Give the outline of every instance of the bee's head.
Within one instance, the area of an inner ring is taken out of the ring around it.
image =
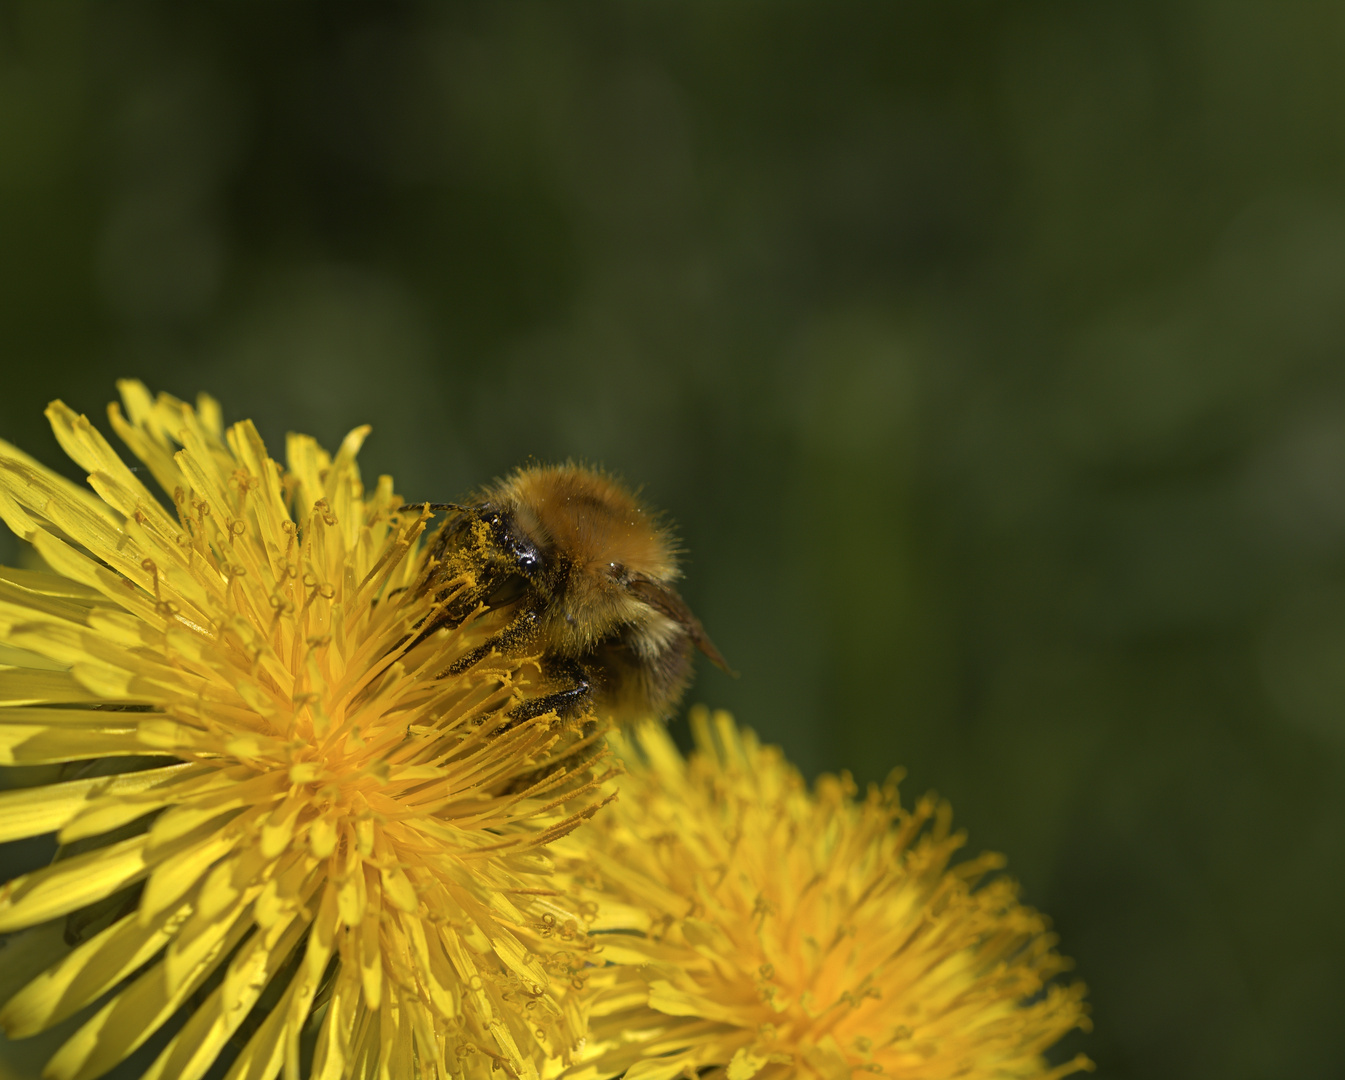
[[[507,566],[514,572],[529,578],[535,577],[541,568],[542,558],[538,545],[525,531],[520,528],[515,515],[491,502],[484,502],[475,508],[475,515],[489,537],[489,544]]]

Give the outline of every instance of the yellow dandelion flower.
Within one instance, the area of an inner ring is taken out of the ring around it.
[[[762,747],[721,712],[712,719],[702,709],[691,716],[699,751],[685,762],[661,727],[650,725],[613,738],[628,765],[617,802],[565,842],[576,879],[604,896],[595,930],[610,964],[590,976],[591,1014],[588,1058],[569,1072],[570,1080],[617,1076],[638,1080],[724,1075],[730,1080],[816,1076],[833,1080],[867,1072],[911,1080],[1060,1077],[1092,1065],[1084,1056],[1052,1070],[1041,1055],[1067,1031],[1086,1026],[1082,985],[1064,987],[1048,981],[1065,966],[1041,916],[1019,904],[1011,881],[983,877],[1003,864],[997,855],[949,866],[963,838],[951,832],[948,806],[929,798],[904,811],[891,784],[857,803],[847,778],[823,777],[812,793],[775,748]]]
[[[61,446],[89,475],[90,492],[0,442],[0,517],[43,558],[50,572],[0,569],[0,764],[66,764],[60,783],[0,794],[0,841],[58,831],[57,861],[0,887],[0,933],[29,929],[16,958],[71,945],[0,1009],[0,1023],[12,1038],[35,1034],[85,1009],[87,1018],[46,1066],[52,1080],[90,1080],[124,1059],[174,1016],[181,1025],[145,1075],[152,1080],[194,1080],[227,1049],[235,1053],[230,1080],[295,1077],[310,1066],[312,1077],[539,1075],[539,1063],[563,1061],[584,1033],[571,984],[585,963],[583,924],[569,899],[556,893],[543,847],[594,811],[592,761],[579,723],[544,716],[514,723],[507,713],[540,680],[535,663],[493,657],[452,678],[446,670],[482,638],[470,626],[416,634],[437,600],[418,587],[425,518],[402,512],[388,476],[366,493],[354,460],[368,428],[352,431],[333,458],[308,437],[289,436],[286,468],[271,460],[250,421],[223,430],[217,405],[203,397],[195,409],[129,381],[109,411],[112,427],[172,500],[170,513],[86,419],[57,402],[47,412]]]

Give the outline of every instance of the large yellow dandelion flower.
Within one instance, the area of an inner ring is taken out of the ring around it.
[[[307,437],[290,436],[286,468],[271,460],[251,422],[223,430],[217,405],[204,397],[195,409],[127,382],[111,425],[172,501],[168,511],[87,420],[57,402],[47,411],[60,444],[88,475],[90,490],[66,480],[7,444],[0,444],[0,517],[35,549],[50,571],[0,570],[0,764],[63,764],[59,783],[0,794],[0,840],[58,832],[57,860],[0,888],[0,933],[27,929],[12,957],[46,956],[47,966],[0,1010],[9,1037],[32,1035],[82,1011],[87,1017],[46,1066],[53,1080],[90,1080],[127,1057],[170,1020],[181,1025],[148,1070],[149,1080],[194,1080],[228,1048],[231,1078],[318,1077],[538,1076],[538,1062],[562,1062],[584,1033],[572,990],[586,961],[582,923],[570,901],[554,892],[543,846],[593,813],[582,731],[549,715],[514,723],[508,712],[540,677],[529,662],[487,659],[463,676],[444,673],[472,644],[469,627],[417,633],[437,599],[416,588],[425,518],[401,508],[387,476],[366,493],[354,461],[367,429],[355,430],[332,458]]]
[[[846,779],[823,778],[812,793],[775,748],[763,748],[725,715],[701,712],[692,715],[699,752],[685,762],[662,728],[648,725],[615,740],[628,766],[618,801],[563,844],[574,852],[575,876],[606,895],[594,930],[621,931],[598,935],[610,966],[593,973],[589,1059],[571,1070],[574,1080],[624,1075],[629,1080],[727,1074],[727,1079],[814,1077],[838,1080],[867,1072],[905,1080],[1051,1078],[1091,1067],[1084,1057],[1052,1070],[1041,1056],[1062,1034],[1086,1024],[1080,985],[1063,987],[1047,981],[1064,967],[1041,916],[1017,903],[1014,884],[1002,878],[980,881],[1002,863],[993,855],[949,867],[962,838],[951,833],[947,806],[929,798],[904,811],[891,785],[856,803]]]

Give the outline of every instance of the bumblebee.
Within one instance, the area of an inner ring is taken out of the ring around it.
[[[669,717],[689,684],[696,649],[726,672],[726,663],[674,586],[679,576],[676,544],[667,526],[615,478],[590,468],[570,465],[525,467],[483,489],[466,504],[414,504],[405,508],[447,513],[429,546],[429,571],[420,587],[445,605],[420,632],[422,637],[445,625],[457,625],[481,610],[502,613],[502,624],[488,639],[455,662],[448,673],[463,673],[495,651],[508,656],[536,655],[553,691],[524,702],[511,715],[522,720],[554,710],[568,716],[590,703],[620,723],[644,716]]]

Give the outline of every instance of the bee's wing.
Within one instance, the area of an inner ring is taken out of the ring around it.
[[[641,575],[632,575],[628,585],[629,592],[652,608],[680,625],[687,633],[697,648],[716,666],[727,673],[736,676],[706,633],[702,625],[680,596],[671,586],[659,583]]]

